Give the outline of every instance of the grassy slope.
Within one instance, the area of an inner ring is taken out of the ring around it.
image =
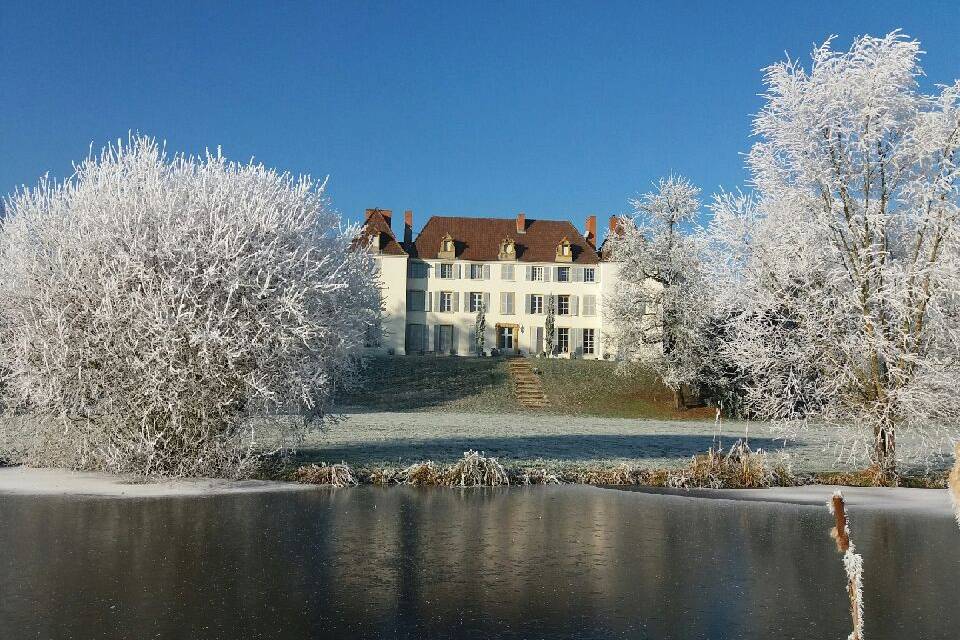
[[[456,411],[493,413],[530,412],[515,401],[506,359],[416,356],[375,358],[369,364],[365,389],[342,395],[338,404],[344,409],[375,411]],[[536,413],[585,415],[611,417],[674,419],[699,419],[712,417],[711,409],[674,410],[670,391],[649,374],[616,375],[614,363],[603,361],[535,359],[532,364],[540,372],[544,389],[551,403],[549,407]]]

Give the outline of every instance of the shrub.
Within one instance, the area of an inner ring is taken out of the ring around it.
[[[30,463],[159,475],[238,475],[265,449],[283,450],[296,442],[311,419],[321,415],[331,390],[354,379],[364,336],[379,327],[380,299],[373,256],[350,246],[356,230],[342,227],[339,217],[329,209],[323,185],[255,165],[229,162],[218,153],[200,158],[178,155],[171,158],[151,138],[135,137],[84,161],[69,180],[59,184],[45,179],[34,189],[20,191],[5,201],[6,216],[0,227],[0,367],[10,410],[29,414]],[[297,419],[252,422],[248,417],[283,413]]]

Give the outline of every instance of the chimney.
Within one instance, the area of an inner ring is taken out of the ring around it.
[[[616,232],[619,225],[619,220],[618,216],[614,215],[610,217],[609,224],[609,233],[612,234]]]
[[[516,223],[516,232],[519,234],[525,234],[525,213],[521,212],[517,214]]]
[[[596,247],[597,234],[596,225],[597,220],[596,215],[591,214],[586,218],[585,233],[585,239],[591,246]]]
[[[412,243],[413,239],[413,214],[412,210],[406,210],[404,213],[404,229],[403,242],[407,244]]]
[[[364,220],[367,221],[373,214],[378,212],[382,215],[386,222],[388,226],[392,228],[392,210],[375,208],[370,209],[365,209],[365,215]]]

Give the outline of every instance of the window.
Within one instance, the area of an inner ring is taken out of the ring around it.
[[[428,277],[428,268],[427,264],[422,262],[410,261],[408,264],[408,274],[409,278],[424,279]]]
[[[544,281],[544,268],[541,266],[532,266],[531,269],[531,281]]]
[[[509,265],[505,264],[501,266],[501,280],[512,281],[515,279],[515,268],[513,264]]]
[[[583,282],[596,282],[595,276],[596,276],[595,272],[595,268],[591,267],[587,267],[583,269]]]
[[[532,295],[530,299],[530,314],[544,314],[544,296],[540,295]]]
[[[407,311],[425,311],[426,307],[426,292],[422,290],[407,290]]]
[[[595,329],[591,328],[585,328],[583,331],[583,342],[582,344],[583,354],[587,355],[595,353]]]
[[[570,295],[558,295],[557,298],[557,315],[570,315]]]
[[[408,324],[406,328],[405,347],[405,351],[408,355],[414,353],[421,353],[428,350],[428,343],[427,326],[422,324]]]
[[[483,296],[482,292],[471,292],[469,295],[469,311],[474,313],[478,311],[483,302]]]
[[[596,316],[596,295],[584,295],[583,298],[583,316]]]
[[[469,264],[469,279],[483,279],[483,264]]]
[[[439,265],[440,269],[440,273],[439,277],[443,279],[453,279],[453,270],[454,265],[450,263],[442,263]]]
[[[557,328],[557,349],[559,353],[569,353],[569,336],[570,328]]]
[[[570,282],[570,267],[557,267],[557,276],[556,280],[559,282]]]
[[[452,293],[450,292],[440,292],[439,299],[439,312],[450,312],[453,310]]]
[[[500,312],[503,314],[515,314],[515,294],[512,292],[501,292],[500,297]]]

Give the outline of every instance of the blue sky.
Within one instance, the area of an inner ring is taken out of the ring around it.
[[[523,209],[529,217],[569,218],[579,224],[589,212],[603,217],[626,210],[626,200],[670,172],[686,174],[708,193],[744,183],[742,154],[750,145],[750,115],[760,108],[761,68],[790,54],[806,57],[813,44],[834,33],[845,47],[854,35],[901,29],[922,41],[929,82],[949,82],[960,76],[960,2],[848,2],[402,3],[263,3],[3,2],[0,11],[0,194],[47,173],[64,178],[93,143],[95,148],[135,130],[166,140],[171,150],[197,153],[219,145],[235,160],[256,159],[281,170],[330,177],[329,192],[337,209],[354,219],[367,207],[414,209],[418,227],[432,214],[509,216]]]

